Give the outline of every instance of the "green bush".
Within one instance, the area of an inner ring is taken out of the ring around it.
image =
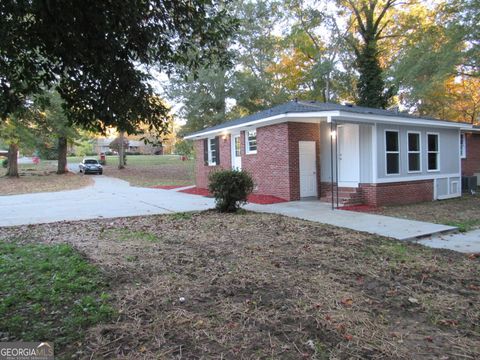
[[[209,173],[209,181],[208,190],[214,195],[217,209],[222,212],[236,212],[242,205],[246,203],[248,195],[253,191],[254,184],[251,175],[245,171],[231,170],[220,170]]]
[[[2,166],[3,168],[7,168],[8,166],[8,159],[4,159],[2,162]]]

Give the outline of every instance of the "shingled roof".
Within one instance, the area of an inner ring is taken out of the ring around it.
[[[271,117],[273,116],[291,113],[302,113],[328,111],[340,111],[359,114],[366,114],[382,116],[402,117],[406,118],[439,121],[447,121],[430,117],[421,117],[402,112],[351,105],[344,105],[333,103],[326,103],[314,101],[290,101],[256,113],[251,115],[228,121],[215,126],[206,128],[196,132],[186,135],[189,137],[200,135],[206,132],[210,132],[244,124],[253,121]]]

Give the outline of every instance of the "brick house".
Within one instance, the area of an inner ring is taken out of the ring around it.
[[[274,196],[290,201],[308,198],[318,198],[341,205],[366,204],[376,206],[391,204],[403,204],[461,196],[460,128],[473,128],[467,124],[420,117],[385,110],[338,104],[300,101],[292,101],[255,114],[201,130],[184,138],[194,140],[196,152],[196,187],[206,188],[208,184],[208,174],[218,168],[237,168],[250,172],[255,180],[255,193]]]
[[[469,176],[476,176],[480,181],[480,126],[475,126],[469,129],[462,131],[461,136],[461,163],[462,175]]]

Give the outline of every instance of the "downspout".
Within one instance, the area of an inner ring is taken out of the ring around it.
[[[330,170],[331,180],[331,206],[333,211],[335,207],[334,202],[333,183],[333,175],[334,171],[333,168],[334,164],[333,159],[333,125],[332,120],[330,116],[327,117],[327,122],[330,122],[330,158],[331,172]]]
[[[337,123],[335,120],[335,135],[336,133],[335,142],[335,168],[336,176],[335,174],[336,184],[336,203],[337,209],[339,206],[339,194],[338,175],[338,130]]]

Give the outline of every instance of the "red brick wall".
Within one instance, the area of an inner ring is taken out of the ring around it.
[[[480,172],[480,134],[476,133],[466,133],[466,158],[461,160],[462,171],[462,175],[471,176],[476,173]]]
[[[220,168],[228,169],[231,168],[231,158],[230,141],[231,143],[230,134],[224,137],[226,138],[220,137],[219,141],[220,147],[220,166],[212,166],[204,165],[204,140],[196,140],[194,144],[195,148],[196,158],[195,170],[196,180],[196,186],[200,188],[208,188],[208,175],[212,170]]]
[[[432,201],[434,193],[433,180],[422,180],[420,181],[415,181],[391,183],[367,184],[360,184],[362,197],[365,204],[377,207],[387,205],[399,205],[415,203],[419,202]]]
[[[257,154],[245,154],[245,132],[241,132],[242,169],[247,171],[253,176],[256,187],[255,192],[260,194],[271,195],[290,200],[290,184],[288,158],[288,123],[280,124],[257,128]]]
[[[270,195],[289,200],[300,200],[299,169],[299,141],[316,141],[317,155],[317,163],[318,191],[320,195],[320,177],[319,164],[320,160],[319,137],[319,124],[299,123],[283,123],[280,124],[257,128],[257,154],[245,154],[245,132],[241,132],[241,146],[242,168],[252,174],[256,185],[255,192],[261,194]],[[203,159],[203,140],[195,142],[197,156],[196,169],[196,181],[197,187],[206,188],[208,184],[208,173],[216,167],[205,166]],[[225,143],[221,138],[221,167],[229,168],[231,164],[230,135]]]
[[[289,162],[290,166],[289,170],[290,184],[290,200],[300,200],[300,185],[299,162],[299,141],[316,141],[317,175],[317,194],[320,195],[320,145],[319,141],[320,137],[320,133],[319,124],[307,123],[292,123],[288,123],[289,154]]]

